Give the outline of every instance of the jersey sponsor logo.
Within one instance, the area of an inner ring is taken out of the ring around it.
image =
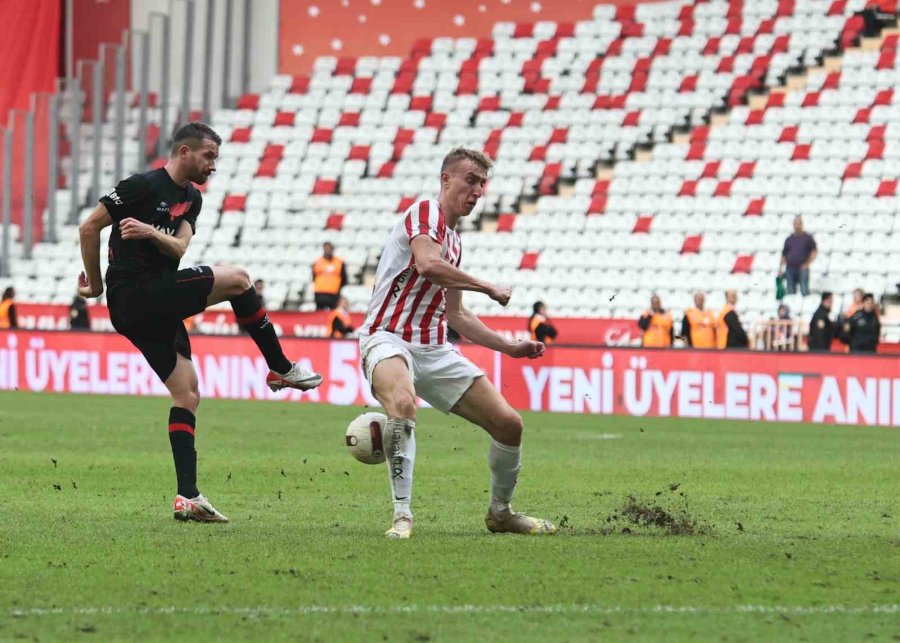
[[[391,293],[391,297],[396,298],[399,294],[404,284],[411,274],[410,269],[404,271],[397,280]]]
[[[114,188],[105,196],[109,199],[114,203],[119,206],[123,205],[123,201],[117,193],[116,189]]]
[[[175,232],[174,228],[171,228],[165,225],[152,225],[155,229],[169,236],[174,236]]]

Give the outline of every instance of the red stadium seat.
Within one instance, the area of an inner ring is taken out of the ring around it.
[[[372,78],[364,78],[356,77],[351,84],[350,93],[353,94],[368,94],[372,85]]]
[[[348,157],[348,160],[368,160],[369,155],[370,151],[370,146],[366,145],[355,145],[351,147]]]
[[[516,220],[516,215],[507,213],[499,215],[497,221],[497,232],[512,232],[514,228]]]
[[[224,198],[222,205],[222,211],[245,211],[247,197],[246,195],[230,194]]]
[[[417,201],[416,197],[402,197],[398,205],[397,212],[400,213],[404,212]]]
[[[333,130],[329,128],[316,128],[313,132],[311,140],[312,143],[330,143],[332,139]]]
[[[344,222],[345,216],[343,213],[333,213],[328,216],[325,225],[325,230],[334,230],[339,231],[343,229]]]
[[[250,141],[251,135],[251,127],[238,127],[233,130],[231,136],[230,141],[236,143],[246,143]]]
[[[683,254],[695,254],[700,252],[700,248],[702,241],[702,235],[691,235],[684,238],[680,253]]]
[[[345,127],[358,127],[360,124],[360,113],[356,112],[346,112],[342,114],[338,123],[338,126]]]
[[[745,216],[762,216],[765,204],[765,197],[759,197],[751,200],[748,205],[745,211]]]
[[[650,231],[653,220],[653,216],[639,215],[637,218],[631,233],[639,234],[637,233],[649,233]]]
[[[335,194],[337,190],[337,180],[321,178],[316,180],[313,188],[312,193],[318,195],[322,195]]]
[[[518,266],[520,270],[534,270],[537,268],[539,256],[540,253],[535,251],[529,251],[524,253]]]
[[[731,271],[732,274],[741,274],[739,273],[747,274],[751,273],[754,259],[753,255],[739,255],[736,259]]]
[[[897,193],[898,179],[884,179],[880,183],[876,193],[876,197],[895,197]]]
[[[276,126],[285,126],[292,127],[294,124],[295,116],[295,112],[286,112],[282,111],[277,113],[275,117],[274,124]]]
[[[238,100],[237,105],[237,109],[257,110],[259,107],[260,96],[257,94],[243,94]]]

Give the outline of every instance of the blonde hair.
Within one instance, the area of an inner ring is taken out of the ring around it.
[[[473,149],[462,147],[457,147],[453,149],[444,157],[441,168],[441,173],[445,172],[456,163],[461,160],[469,160],[473,162],[487,173],[490,172],[493,166],[493,161],[485,154],[479,151]]]

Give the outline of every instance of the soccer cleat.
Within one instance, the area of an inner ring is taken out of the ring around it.
[[[230,520],[215,509],[207,499],[201,494],[196,497],[191,499],[181,495],[176,495],[173,506],[174,519],[181,521],[218,522],[226,523]]]
[[[409,539],[412,533],[412,529],[413,517],[408,514],[399,514],[394,516],[390,529],[385,532],[385,536],[390,539]]]
[[[323,380],[322,376],[314,372],[305,369],[295,362],[287,373],[283,374],[279,374],[270,370],[266,379],[267,384],[272,391],[277,391],[287,388],[296,388],[304,391],[313,389],[319,386]]]
[[[535,518],[508,509],[497,513],[489,511],[484,519],[488,530],[494,533],[513,533],[531,535],[551,535],[557,533],[557,528],[549,521],[543,519]]]

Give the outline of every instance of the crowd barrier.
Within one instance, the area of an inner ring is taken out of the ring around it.
[[[516,409],[610,415],[657,416],[900,426],[900,360],[892,356],[829,355],[805,353],[778,353],[553,346],[539,360],[515,360],[476,345],[461,345],[460,351],[485,371]],[[138,352],[125,338],[111,333],[32,331],[0,331],[0,389],[100,394],[165,395],[166,390]],[[271,393],[265,385],[266,365],[248,337],[193,336],[192,346],[203,398],[268,399],[322,402],[339,405],[377,405],[360,370],[356,341],[287,338],[282,341],[289,357],[303,356],[302,364],[323,374],[326,383],[314,391]]]

